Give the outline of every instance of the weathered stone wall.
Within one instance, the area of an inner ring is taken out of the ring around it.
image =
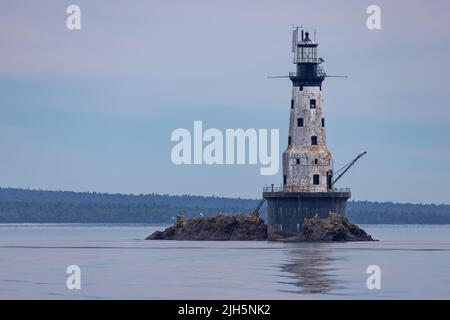
[[[320,87],[304,87],[302,88],[294,86],[292,92],[293,108],[291,108],[289,132],[291,142],[283,154],[283,173],[286,178],[285,191],[327,192],[327,174],[332,168],[332,156],[326,145],[326,140],[325,129],[322,125],[323,111],[323,100]],[[319,175],[319,185],[313,185],[313,175]],[[311,140],[312,135],[317,137],[317,145],[312,145]],[[310,108],[310,102],[313,98],[316,102],[316,108]],[[299,117],[303,119],[303,126],[299,127],[298,122]]]

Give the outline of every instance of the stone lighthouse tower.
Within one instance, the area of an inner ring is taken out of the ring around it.
[[[317,53],[318,44],[309,39],[309,33],[302,30],[301,41],[296,40],[297,28],[294,32],[293,51],[297,71],[289,74],[293,84],[290,117],[288,144],[287,148],[283,154],[283,190],[289,192],[326,192],[331,189],[332,163],[332,156],[326,145],[325,126],[325,119],[323,110],[322,83],[326,76],[319,64]]]
[[[263,196],[268,203],[268,222],[269,228],[281,233],[294,234],[298,232],[305,218],[309,218],[317,214],[322,217],[327,217],[330,212],[346,215],[346,202],[351,196],[349,189],[336,189],[333,185],[333,160],[332,155],[326,144],[324,103],[322,95],[322,84],[327,76],[320,65],[323,61],[317,54],[318,44],[310,39],[309,33],[296,27],[293,32],[292,50],[294,57],[293,61],[296,66],[296,71],[290,73],[289,77],[293,84],[290,105],[289,135],[286,149],[283,153],[283,182],[281,187],[268,187],[264,189]]]

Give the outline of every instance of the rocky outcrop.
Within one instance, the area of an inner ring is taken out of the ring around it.
[[[150,240],[203,240],[207,241],[220,240],[232,240],[239,241],[260,240],[303,241],[374,241],[372,237],[356,225],[350,222],[347,217],[331,213],[325,220],[317,216],[305,220],[298,235],[287,235],[269,231],[267,226],[262,219],[253,214],[247,215],[238,215],[232,216],[224,215],[220,215],[208,217],[201,217],[185,220],[183,216],[179,215],[175,224],[163,231],[156,231],[145,239]]]
[[[145,239],[150,240],[225,240],[235,240],[239,241],[248,240],[267,240],[267,226],[262,219],[252,214],[250,215],[236,215],[232,216],[224,215],[220,215],[209,217],[201,217],[185,220],[183,216],[178,216],[177,221],[174,225],[162,231],[156,231]]]
[[[283,239],[289,241],[374,241],[374,239],[363,230],[356,225],[350,222],[347,217],[333,213],[330,213],[328,218],[322,219],[317,215],[314,217],[305,220],[298,235],[293,236]]]

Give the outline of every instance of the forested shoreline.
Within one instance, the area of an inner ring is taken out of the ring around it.
[[[187,218],[202,215],[215,215],[219,213],[231,214],[248,213],[253,211],[259,200],[255,199],[245,199],[208,196],[146,194],[134,195],[80,192],[35,190],[11,188],[0,188],[0,223],[172,223],[177,215],[183,213]],[[352,222],[363,224],[450,224],[450,205],[418,204],[403,204],[388,202],[349,201],[347,213]],[[266,217],[266,210],[265,205],[261,211],[262,218]]]

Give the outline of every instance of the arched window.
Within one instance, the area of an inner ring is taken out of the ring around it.
[[[303,127],[304,123],[303,118],[298,118],[297,121],[297,126],[299,127]]]

